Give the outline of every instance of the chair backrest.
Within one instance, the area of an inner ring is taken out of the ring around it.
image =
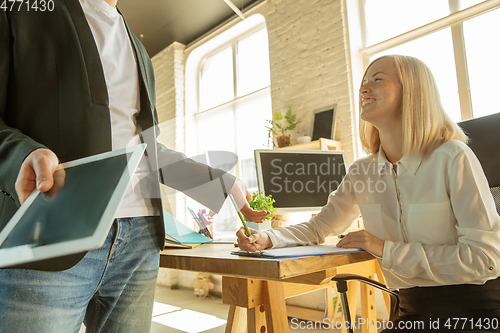
[[[469,145],[476,155],[482,166],[489,183],[490,189],[495,200],[497,210],[500,214],[500,112],[495,114],[483,117],[473,119],[458,123],[458,124],[466,133],[470,137]]]

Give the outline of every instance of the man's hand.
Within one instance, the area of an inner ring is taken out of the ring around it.
[[[348,234],[337,243],[337,247],[346,248],[360,248],[372,254],[377,257],[381,258],[383,254],[384,241],[376,237],[365,230],[360,230]]]
[[[238,244],[241,250],[250,251],[263,250],[267,248],[271,248],[273,246],[272,242],[267,234],[254,229],[248,228],[253,236],[249,237],[245,229],[246,228],[241,227],[236,233]],[[255,241],[255,245],[251,244]]]
[[[52,189],[54,183],[54,179],[53,175],[59,163],[57,156],[49,149],[40,148],[35,150],[28,155],[22,164],[15,184],[15,188],[21,204],[28,198],[35,188],[42,192],[47,192]],[[57,183],[61,183],[60,179]]]
[[[268,211],[257,211],[252,209],[249,205],[247,201],[251,201],[252,197],[248,191],[246,185],[240,180],[236,180],[231,190],[231,194],[232,194],[241,212],[247,221],[261,223],[264,218],[271,213]]]
[[[245,204],[240,210],[243,215],[247,221],[259,223],[262,223],[263,221],[270,213],[269,211],[258,211],[254,210],[250,207],[248,203],[245,203]]]

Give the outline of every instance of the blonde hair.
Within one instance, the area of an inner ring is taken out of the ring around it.
[[[422,61],[414,57],[399,55],[388,55],[379,58],[371,62],[367,70],[378,60],[389,58],[394,59],[402,87],[402,112],[403,154],[423,154],[436,148],[447,141],[454,139],[467,143],[468,139],[460,127],[449,118],[442,106],[435,79],[430,70]],[[360,118],[360,137],[363,148],[368,154],[373,154],[378,152],[380,144],[380,138],[378,128]]]

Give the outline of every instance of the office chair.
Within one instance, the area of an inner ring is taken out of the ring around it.
[[[337,285],[337,290],[341,301],[343,316],[344,314],[344,322],[349,323],[345,330],[349,333],[355,332],[351,326],[351,316],[348,304],[347,296],[346,294],[348,290],[347,281],[351,281],[353,280],[361,282],[381,290],[389,294],[390,298],[390,307],[389,320],[393,321],[397,319],[399,311],[399,299],[398,294],[400,293],[396,290],[392,290],[388,289],[385,285],[379,282],[362,276],[350,274],[340,274],[332,278],[332,281],[335,281]]]
[[[474,152],[481,164],[489,184],[490,190],[494,199],[497,211],[500,215],[500,120],[500,112],[492,115],[469,120],[457,123],[469,137],[469,146]],[[398,291],[388,289],[385,285],[376,281],[361,276],[348,274],[340,274],[331,279],[337,283],[337,288],[341,301],[345,322],[349,323],[349,327],[346,329],[348,333],[354,332],[351,326],[351,317],[346,294],[347,290],[347,281],[354,280],[364,283],[377,288],[390,295],[391,303],[389,316],[389,320],[393,321],[397,319],[399,311],[399,302]]]
[[[464,121],[457,124],[459,125],[469,137],[469,146],[473,151],[479,160],[481,164],[489,184],[489,186],[495,201],[497,212],[500,212],[500,150],[499,146],[500,140],[500,113],[494,113],[496,114]]]

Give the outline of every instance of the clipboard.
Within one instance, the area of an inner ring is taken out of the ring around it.
[[[260,252],[245,251],[241,250],[237,251],[232,251],[231,254],[235,255],[253,257],[267,258],[271,259],[284,258],[289,258],[311,256],[348,253],[364,252],[366,251],[361,249],[355,248],[340,248],[335,245],[327,244],[320,244],[322,245],[299,246],[264,250]]]

